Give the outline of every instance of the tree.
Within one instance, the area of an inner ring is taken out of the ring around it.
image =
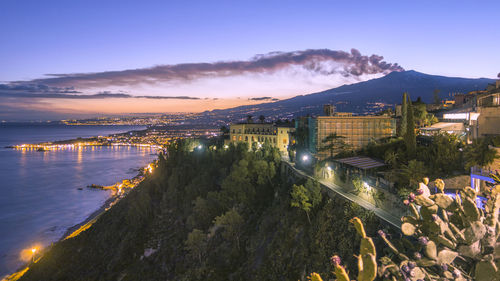
[[[230,129],[225,126],[221,126],[220,131],[221,131],[223,135],[225,135],[229,134],[230,131],[228,130]]]
[[[242,216],[233,208],[222,215],[215,218],[214,223],[215,227],[223,228],[222,237],[227,240],[235,242],[239,251],[240,247],[240,239],[242,232],[244,224],[244,220]]]
[[[242,159],[233,165],[231,171],[227,177],[221,182],[223,205],[228,209],[238,203],[242,203],[250,206],[256,194],[255,186],[251,183],[251,176],[249,170],[249,163],[246,159]]]
[[[406,130],[404,137],[408,158],[409,159],[413,159],[415,158],[416,148],[416,141],[415,128],[414,115],[412,103],[410,98],[408,94],[407,108],[406,129]]]
[[[441,102],[441,100],[439,96],[440,91],[439,89],[435,89],[433,93],[433,97],[434,103],[435,105],[439,105]]]
[[[307,217],[309,223],[311,223],[310,216],[309,214],[312,208],[316,207],[320,203],[322,199],[321,189],[318,182],[308,179],[305,185],[293,185],[291,195],[292,199],[291,202],[291,206],[301,209],[306,213]]]
[[[202,263],[203,254],[206,252],[207,244],[207,235],[202,231],[198,229],[194,229],[193,231],[189,233],[186,241],[185,242],[185,249],[189,252],[191,256],[197,258],[200,264]]]
[[[398,160],[398,154],[395,152],[391,150],[387,150],[384,156],[385,163],[389,164],[392,168],[395,168],[397,164]]]
[[[259,117],[259,121],[262,123],[264,123],[265,120],[265,116],[264,115],[260,115]]]
[[[465,157],[466,161],[465,165],[467,169],[476,166],[483,167],[487,166],[492,163],[498,156],[496,150],[489,148],[489,144],[487,138],[473,139],[473,143],[467,146],[465,152]]]
[[[337,135],[337,133],[332,133],[326,137],[322,140],[322,143],[327,143],[318,150],[321,151],[329,151],[330,153],[330,157],[334,158],[333,157],[335,153],[338,153],[349,149],[351,147],[344,141],[345,137],[343,136]]]
[[[296,207],[303,210],[306,214],[309,222],[310,223],[309,211],[311,210],[312,205],[310,202],[309,197],[308,197],[306,188],[302,185],[296,185],[294,184],[292,188],[291,197],[292,197],[291,204],[292,207]]]
[[[407,119],[407,95],[406,91],[403,95],[401,107],[401,113],[402,117],[400,125],[399,136],[404,137],[405,133],[406,135]]]
[[[251,115],[247,115],[247,123],[253,123],[253,116]]]
[[[309,179],[306,181],[305,188],[307,189],[310,200],[312,206],[310,207],[314,208],[315,207],[321,202],[322,198],[321,188],[319,183],[320,182]]]
[[[421,162],[416,160],[412,160],[410,161],[409,161],[408,165],[404,165],[402,171],[401,169],[400,177],[404,182],[402,183],[409,184],[410,186],[414,186],[416,185],[424,178],[427,173],[427,170],[423,162]]]

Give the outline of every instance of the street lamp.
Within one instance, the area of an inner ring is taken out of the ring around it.
[[[308,161],[309,157],[308,155],[303,155],[302,158],[303,163],[304,162]]]
[[[363,185],[368,193],[369,192],[373,189],[372,188],[368,183],[364,182],[363,181]]]
[[[32,261],[34,264],[35,258],[35,254],[37,250],[36,248],[32,248],[31,250],[32,254]]]

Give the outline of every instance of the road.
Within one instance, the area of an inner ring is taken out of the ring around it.
[[[401,221],[400,216],[394,215],[387,211],[377,207],[373,204],[356,195],[345,191],[339,186],[331,182],[324,180],[320,180],[316,179],[310,175],[296,168],[295,169],[295,165],[287,160],[283,160],[295,173],[305,178],[309,178],[317,181],[324,187],[329,189],[333,191],[344,198],[359,205],[365,209],[374,212],[375,215],[384,221],[395,227],[399,229],[401,228]]]

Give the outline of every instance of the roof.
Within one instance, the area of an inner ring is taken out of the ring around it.
[[[385,166],[385,165],[386,164],[381,161],[371,158],[363,156],[357,156],[353,157],[339,159],[336,159],[335,161],[355,167],[361,169],[365,170]]]
[[[420,128],[421,130],[432,131],[436,130],[437,131],[441,130],[452,131],[461,131],[465,130],[465,127],[463,123],[443,122],[439,122],[429,127]]]

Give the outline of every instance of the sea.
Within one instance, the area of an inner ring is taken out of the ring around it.
[[[26,143],[35,143],[111,134],[144,129],[140,126],[71,126],[59,124],[17,123],[0,123],[0,278],[17,270],[27,258],[25,252],[34,247],[44,247],[60,239],[67,229],[81,222],[98,209],[110,196],[110,191],[86,188],[89,184],[110,185],[122,180],[133,178],[141,167],[145,166],[156,158],[156,152],[153,148],[121,146],[105,147],[89,147],[40,152],[35,150],[18,150],[5,147]]]

